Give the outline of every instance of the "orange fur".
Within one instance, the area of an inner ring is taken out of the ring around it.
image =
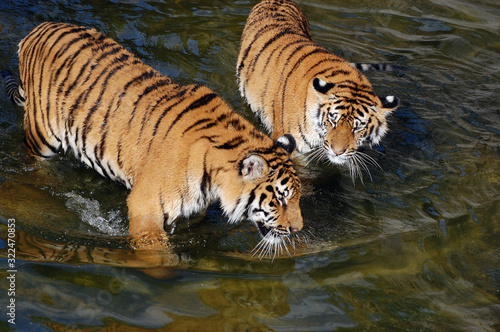
[[[187,217],[204,209],[213,201],[220,200],[221,208],[232,223],[246,218],[257,224],[263,235],[271,232],[280,239],[302,228],[302,218],[299,206],[300,194],[300,183],[289,156],[294,147],[293,138],[285,136],[275,142],[254,128],[252,124],[231,110],[229,106],[208,87],[197,85],[180,86],[147,65],[114,41],[94,30],[62,23],[43,23],[21,41],[19,51],[21,81],[25,92],[25,144],[29,151],[38,157],[50,157],[60,150],[73,152],[76,157],[103,175],[125,184],[131,191],[127,201],[129,210],[130,234],[162,233],[165,221],[171,224],[177,217]]]
[[[312,41],[308,21],[301,9],[290,0],[263,0],[253,8],[247,20],[241,39],[237,67],[238,84],[241,93],[256,114],[275,138],[286,133],[292,134],[297,142],[298,153],[307,153],[313,151],[311,158],[324,158],[333,163],[341,164],[346,163],[354,167],[365,158],[355,153],[363,142],[377,144],[387,131],[386,117],[398,104],[397,98],[391,96],[380,98],[375,94],[369,80],[345,60],[335,55]]]

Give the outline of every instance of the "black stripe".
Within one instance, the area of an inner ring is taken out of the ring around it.
[[[74,143],[76,147],[75,150],[73,150],[74,153],[76,158],[79,160],[81,160],[81,153],[78,149],[78,147],[77,143],[80,130],[81,129],[77,126],[76,125],[75,135],[75,139]]]
[[[130,86],[134,84],[138,84],[155,76],[155,71],[153,70],[147,70],[140,75],[133,78],[128,82],[124,85],[124,90],[127,90]]]
[[[156,91],[160,88],[164,86],[170,85],[174,82],[166,77],[162,79],[147,86],[144,90],[139,96],[139,97],[134,103],[133,108],[133,112],[135,112],[141,100],[145,97],[152,92]],[[138,139],[141,137],[144,129],[158,103],[160,101],[159,99],[149,112],[143,106],[144,114],[141,123],[141,127]],[[165,94],[164,99],[170,100],[172,98]],[[133,116],[130,120],[133,120]]]
[[[55,147],[48,143],[48,142],[45,137],[41,134],[40,129],[38,125],[38,122],[35,121],[35,126],[36,132],[39,137],[39,140],[46,146],[56,155],[59,149],[58,147]]]
[[[38,152],[39,155],[46,157],[45,155],[41,154],[41,147],[38,143],[39,140],[41,144],[42,144],[47,147],[55,154],[58,152],[58,148],[53,146],[47,142],[47,141],[40,131],[40,129],[38,125],[38,123],[35,118],[34,126],[35,128],[35,132],[38,137],[38,140],[34,137],[31,136],[34,134],[30,125],[30,133],[29,137],[31,142],[32,142],[31,146],[34,146]]]
[[[124,51],[124,49],[122,46],[118,45],[117,45],[110,50],[105,52],[102,52],[100,56],[96,59],[96,62],[99,63],[104,59],[112,55],[114,55],[120,52],[120,51]],[[113,46],[111,45],[116,45],[116,43],[110,43],[108,44],[103,44],[100,46],[100,50],[103,51],[106,47],[106,45]]]
[[[325,77],[325,78],[329,78],[339,75],[346,75],[346,76],[350,74],[351,73],[350,71],[342,70],[333,70],[330,74]]]
[[[211,186],[211,175],[208,173],[207,168],[207,156],[208,152],[205,152],[203,164],[203,174],[200,189],[204,197],[204,201],[206,201],[206,196],[207,196]]]
[[[176,94],[170,95],[165,95],[165,96],[161,98],[163,99],[167,102],[171,100],[178,99],[173,104],[164,109],[162,113],[159,117],[154,127],[152,135],[154,137],[156,134],[159,127],[165,116],[171,109],[179,104],[183,101],[184,101],[184,95],[190,90],[182,86],[182,89],[177,92]],[[157,105],[159,105],[158,102]]]
[[[33,154],[37,155],[41,157],[46,158],[50,157],[51,156],[46,156],[42,154],[38,145],[30,136],[25,136],[23,140],[23,143],[28,150]]]
[[[191,130],[195,127],[201,124],[212,121],[212,120],[208,118],[204,118],[199,120],[198,120],[190,126],[184,130],[183,135],[187,133],[187,132]],[[208,124],[212,126],[209,127],[216,125],[212,122]],[[197,129],[198,132],[201,129]],[[205,127],[207,126],[202,126]]]
[[[310,149],[314,148],[313,147],[313,144],[309,141],[305,134],[304,134],[302,126],[299,123],[299,129],[300,135],[303,141],[307,144]]]
[[[195,101],[192,103],[180,113],[177,116],[171,124],[169,128],[166,132],[164,136],[164,140],[167,137],[170,131],[177,122],[188,113],[191,111],[208,104],[214,99],[218,96],[214,93],[209,93],[199,98]]]
[[[242,138],[244,137],[238,136],[229,141],[217,146],[214,147],[218,149],[223,149],[228,150],[236,148],[245,142],[245,139]]]
[[[259,207],[261,207],[263,202],[267,196],[265,193],[262,193],[260,196],[259,203]]]
[[[206,124],[207,125],[201,127],[195,130],[197,131],[201,131],[212,128],[213,127],[217,125],[215,122],[213,122]]]
[[[197,140],[206,139],[211,143],[214,144],[217,142],[216,139],[217,138],[219,138],[219,135],[215,135],[209,136],[203,135],[205,136],[202,136]]]
[[[40,155],[39,148],[38,148],[35,146],[36,142],[34,142],[31,138],[31,134],[30,136],[28,131],[24,136],[23,141],[23,142],[26,147],[31,153]]]
[[[251,136],[256,139],[261,140],[265,139],[266,137],[265,135],[256,129],[255,128],[251,128],[250,133]]]
[[[281,178],[284,172],[284,168],[281,168],[278,173],[277,178]]]
[[[314,51],[315,50],[317,49],[317,45],[316,45],[312,43],[301,43],[301,44],[297,46],[293,49],[291,53],[286,60],[285,68],[287,66],[290,61],[298,52],[307,47],[312,47]]]
[[[122,145],[121,138],[120,138],[117,143],[117,148],[116,146],[117,152],[117,162],[120,169],[123,169],[123,164],[121,152],[122,148]]]
[[[164,221],[168,220],[168,215],[165,211],[165,208],[163,196],[162,192],[160,190],[159,195],[159,197],[161,209],[163,214]]]
[[[83,74],[84,72],[90,64],[92,60],[93,59],[88,59],[88,61],[80,67],[80,70],[76,77],[76,78],[69,86],[65,91],[64,94],[65,98],[66,97],[77,87],[79,80],[83,78]]]
[[[245,207],[245,211],[244,214],[245,218],[248,218],[248,211],[249,207],[253,202],[255,199],[255,192],[256,188],[254,188],[251,192],[248,200]]]
[[[228,113],[224,113],[220,115],[216,118],[216,122],[219,123],[226,119],[229,115]]]
[[[227,127],[231,126],[237,131],[244,131],[246,130],[246,126],[243,124],[242,123],[239,118],[232,118],[231,121],[230,119],[226,125]]]
[[[106,141],[108,133],[109,130],[105,130],[101,135],[99,142],[99,144],[96,148],[97,151],[94,152],[97,156],[98,159],[103,159],[104,155],[105,148],[106,144]]]
[[[153,70],[148,70],[144,72],[141,75],[137,76],[125,84],[124,88],[124,92],[119,96],[124,96],[126,92],[133,84],[138,85],[156,76],[156,72]],[[130,120],[129,118],[128,125],[130,126],[135,116],[136,107],[135,106],[132,110]],[[139,99],[141,98],[140,96]],[[137,100],[136,103],[138,102]]]

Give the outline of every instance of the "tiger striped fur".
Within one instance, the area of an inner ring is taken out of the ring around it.
[[[4,70],[0,72],[0,73],[4,79],[5,82],[7,95],[8,95],[12,102],[19,106],[24,106],[25,99],[24,98],[24,92],[18,82],[11,73],[11,72],[7,70]]]
[[[335,164],[347,165],[351,171],[351,176],[361,175],[361,169],[368,170],[366,163],[376,163],[372,158],[357,150],[363,143],[378,144],[387,131],[386,116],[399,105],[398,98],[391,96],[380,98],[375,94],[369,80],[348,62],[312,41],[308,19],[300,8],[290,0],[263,0],[253,8],[247,20],[241,39],[237,67],[237,78],[240,91],[255,113],[275,138],[285,133],[293,135],[296,140],[298,153],[307,154],[308,160],[325,159]],[[368,64],[359,64],[359,70],[378,69]]]
[[[187,217],[204,209],[213,201],[219,200],[223,211],[231,223],[247,218],[255,223],[270,246],[286,243],[288,236],[302,228],[302,218],[299,203],[301,192],[300,182],[289,156],[295,147],[295,140],[288,134],[274,141],[232,110],[223,100],[207,87],[199,85],[179,85],[152,68],[114,41],[93,29],[61,23],[46,22],[37,27],[19,43],[19,66],[22,85],[25,91],[25,146],[34,155],[45,159],[61,151],[72,151],[77,158],[101,174],[126,185],[131,191],[127,200],[131,235],[146,233],[164,234],[164,221],[169,224],[179,217]]]

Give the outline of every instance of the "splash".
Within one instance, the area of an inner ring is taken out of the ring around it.
[[[73,192],[64,194],[67,198],[66,205],[70,210],[78,214],[82,221],[97,229],[98,231],[109,235],[116,236],[127,235],[127,230],[125,220],[120,215],[120,210],[114,210],[106,212],[102,212],[98,201],[90,198],[85,198]]]

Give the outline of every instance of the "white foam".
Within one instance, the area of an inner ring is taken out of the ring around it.
[[[120,217],[120,210],[113,210],[106,212],[102,212],[98,201],[90,198],[85,198],[73,192],[64,194],[67,198],[66,205],[70,210],[78,214],[82,221],[88,224],[103,233],[114,236],[118,236],[127,234],[126,224],[122,217]]]

